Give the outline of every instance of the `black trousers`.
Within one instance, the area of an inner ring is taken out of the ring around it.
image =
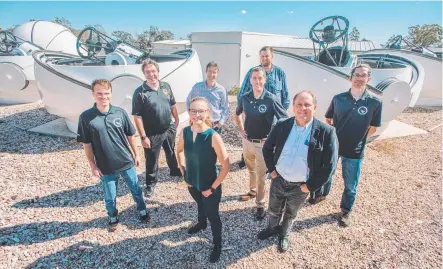
[[[203,224],[206,223],[208,218],[211,226],[213,241],[214,245],[221,246],[221,237],[222,225],[219,213],[219,204],[220,204],[222,189],[221,191],[221,185],[208,197],[204,197],[201,192],[194,187],[188,187],[189,192],[193,198],[197,203],[198,207],[198,222]]]
[[[160,153],[161,147],[164,150],[166,158],[167,164],[170,170],[170,175],[181,175],[180,170],[179,170],[174,148],[175,144],[176,129],[173,123],[164,133],[156,135],[150,136],[149,137],[151,143],[151,147],[149,149],[145,148],[144,149],[146,161],[146,185],[154,187],[158,180],[157,178],[158,168],[158,161]]]

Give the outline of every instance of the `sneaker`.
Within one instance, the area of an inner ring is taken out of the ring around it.
[[[150,218],[150,216],[146,210],[142,210],[141,212],[140,210],[140,220],[142,223],[146,223],[149,222]]]
[[[201,223],[199,222],[189,228],[188,230],[188,234],[193,234],[198,233],[198,232],[207,228],[207,223]]]
[[[289,237],[285,236],[286,237],[279,237],[278,250],[281,254],[282,253],[286,252],[289,248]]]
[[[110,217],[109,220],[108,224],[109,228],[110,233],[111,232],[114,232],[116,230],[119,223],[119,221],[118,217]]]
[[[351,221],[350,212],[342,211],[340,217],[339,221],[339,225],[343,227],[349,227],[351,225]]]
[[[264,229],[258,233],[257,238],[261,240],[264,240],[268,238],[277,234],[279,230],[278,227],[272,229],[268,228]]]
[[[265,210],[263,209],[265,208],[259,207],[261,208],[257,208],[256,219],[261,221],[262,220],[263,220],[266,214]]]
[[[213,249],[210,255],[210,261],[211,263],[215,263],[219,261],[221,253],[221,246],[214,245]]]
[[[325,200],[326,198],[326,196],[318,196],[315,198],[310,198],[308,201],[309,204],[314,205],[319,203]]]
[[[153,196],[154,192],[154,187],[152,186],[147,186],[145,190],[145,196],[148,197],[148,198]]]

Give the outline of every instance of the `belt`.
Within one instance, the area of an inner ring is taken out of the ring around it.
[[[247,138],[248,141],[255,143],[261,143],[266,140],[262,139],[253,139]]]
[[[276,171],[277,173],[277,177],[279,177],[285,181],[286,182],[292,185],[299,186],[303,184],[306,184],[306,182],[292,182],[287,180]]]

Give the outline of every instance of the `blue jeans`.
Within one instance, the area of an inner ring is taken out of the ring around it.
[[[342,173],[344,180],[344,191],[342,195],[341,203],[340,208],[341,206],[342,211],[347,212],[351,211],[356,198],[358,182],[359,182],[361,167],[363,159],[353,159],[347,158],[340,156],[342,160]]]
[[[102,184],[104,193],[104,197],[107,213],[109,217],[117,217],[118,211],[116,205],[117,189],[118,183],[118,179],[122,176],[131,192],[133,198],[137,205],[137,210],[139,211],[146,210],[146,207],[141,188],[138,183],[138,180],[135,166],[133,166],[126,170],[112,174],[102,176],[101,179]]]

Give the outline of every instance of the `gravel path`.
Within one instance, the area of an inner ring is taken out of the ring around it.
[[[158,187],[153,198],[148,204],[152,219],[149,224],[140,224],[133,201],[125,185],[120,183],[118,202],[121,224],[116,232],[109,233],[99,180],[91,176],[81,145],[72,140],[28,133],[24,130],[57,118],[46,113],[41,103],[0,108],[0,268],[272,268],[441,268],[442,215],[441,196],[441,152],[442,128],[437,128],[425,135],[372,142],[367,148],[354,214],[354,226],[347,228],[338,227],[336,219],[343,185],[340,164],[334,179],[332,191],[327,200],[316,206],[306,206],[301,210],[291,236],[291,250],[284,254],[278,254],[274,239],[259,242],[255,237],[258,231],[265,227],[266,221],[258,222],[253,219],[254,202],[236,202],[237,195],[247,191],[248,177],[246,170],[238,170],[236,164],[240,156],[241,142],[231,119],[223,136],[231,157],[232,169],[223,186],[222,213],[224,248],[221,261],[215,266],[207,263],[212,237],[209,229],[195,236],[187,236],[186,229],[196,218],[196,207],[185,187],[177,178],[169,178],[163,154]],[[421,109],[407,109],[397,120],[428,130],[442,122],[441,111]],[[137,170],[142,174],[144,164]],[[232,103],[231,112],[236,107]]]

